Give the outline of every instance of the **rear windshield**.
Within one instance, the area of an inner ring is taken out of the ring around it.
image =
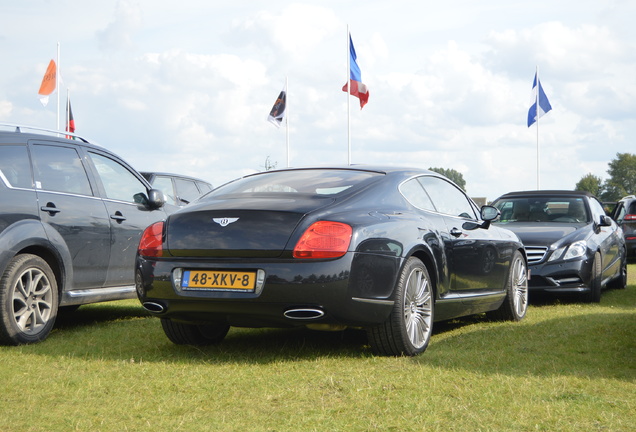
[[[273,171],[242,178],[218,188],[206,196],[216,198],[222,195],[248,194],[252,195],[267,194],[300,194],[324,196],[335,196],[349,190],[368,181],[373,178],[383,175],[383,173],[351,170],[324,169]]]
[[[499,222],[541,222],[570,223],[589,222],[589,212],[582,197],[522,197],[499,200],[493,204],[500,210],[501,214]]]

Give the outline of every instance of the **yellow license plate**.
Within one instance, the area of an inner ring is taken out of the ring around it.
[[[181,286],[185,289],[209,289],[232,290],[244,290],[246,291],[253,290],[255,286],[256,276],[255,272],[219,271],[212,271],[186,270],[183,274],[182,282]]]

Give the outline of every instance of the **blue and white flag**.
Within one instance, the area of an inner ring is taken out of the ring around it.
[[[537,121],[541,117],[552,109],[552,108],[539,80],[536,72],[535,75],[532,89],[533,97],[533,102],[528,112],[528,118],[527,123],[529,127]],[[538,93],[538,110],[537,107],[537,91]]]

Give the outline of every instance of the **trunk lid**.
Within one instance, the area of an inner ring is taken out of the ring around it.
[[[279,257],[283,252],[300,220],[308,213],[332,203],[335,199],[315,196],[308,197],[284,198],[274,196],[265,197],[261,194],[257,197],[249,197],[233,198],[195,203],[171,215],[167,220],[166,245],[170,255],[195,257],[211,256],[233,258],[247,258],[251,257],[272,258]]]

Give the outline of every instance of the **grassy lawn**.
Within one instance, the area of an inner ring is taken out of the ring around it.
[[[135,300],[86,306],[71,314],[60,317],[51,338],[38,345],[0,348],[0,431],[463,431],[633,431],[636,423],[636,264],[630,264],[628,288],[604,292],[600,304],[584,304],[566,300],[533,302],[526,319],[520,323],[489,322],[481,316],[437,324],[429,349],[417,358],[376,357],[371,354],[362,331],[325,333],[302,330],[258,329],[232,329],[222,344],[204,349],[172,345],[163,334],[158,319],[148,317]]]

